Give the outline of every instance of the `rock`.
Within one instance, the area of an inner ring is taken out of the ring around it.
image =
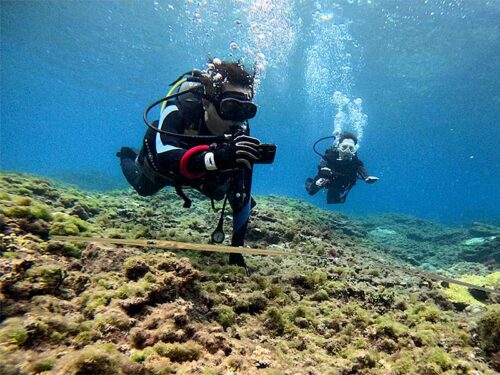
[[[485,302],[489,300],[489,293],[485,291],[473,288],[468,288],[468,290],[469,294],[477,300],[483,302]]]
[[[77,205],[75,206],[74,206],[71,212],[71,214],[79,217],[80,219],[85,220],[89,219],[90,216],[86,209],[81,205]]]
[[[464,260],[472,262],[489,262],[493,261],[497,264],[500,264],[500,236],[496,237],[490,238],[481,243],[474,246],[469,246],[463,251],[462,256]]]
[[[125,259],[131,255],[139,253],[139,251],[128,248],[113,247],[96,243],[91,243],[82,251],[81,258],[84,271],[93,274],[102,272],[119,271],[122,269]]]
[[[146,264],[144,262],[138,261],[139,262],[134,262],[130,264],[125,263],[125,275],[129,280],[133,280],[135,281],[144,276],[150,269],[150,267]]]

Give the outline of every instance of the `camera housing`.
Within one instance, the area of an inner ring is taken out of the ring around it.
[[[259,159],[254,163],[259,164],[272,164],[275,158],[276,149],[276,145],[274,144],[261,144],[258,146],[259,154]]]

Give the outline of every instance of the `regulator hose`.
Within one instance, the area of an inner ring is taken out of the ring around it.
[[[334,135],[330,136],[323,137],[317,140],[313,145],[313,151],[318,155],[321,157],[323,157],[323,153],[322,155],[316,148],[317,144],[322,141],[326,139],[334,139],[337,137]]]
[[[183,91],[168,95],[151,103],[144,111],[143,115],[143,119],[145,123],[149,128],[158,133],[176,137],[184,139],[191,139],[213,141],[215,142],[220,141],[226,141],[231,138],[231,135],[224,135],[220,136],[210,135],[188,135],[171,132],[160,129],[154,126],[148,119],[148,115],[151,109],[162,103],[179,96],[191,92],[199,92],[200,88],[198,87],[194,87]]]

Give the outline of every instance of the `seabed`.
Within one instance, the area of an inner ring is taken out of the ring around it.
[[[7,374],[303,374],[497,374],[500,369],[500,314],[499,295],[405,273],[403,267],[415,267],[491,290],[500,288],[500,227],[478,223],[465,228],[450,228],[403,215],[383,215],[356,219],[320,209],[302,201],[276,196],[257,197],[247,236],[248,247],[306,254],[302,257],[245,255],[251,276],[247,276],[244,269],[227,264],[227,254],[192,251],[169,251],[151,246],[54,240],[55,236],[99,237],[130,240],[175,241],[206,245],[218,219],[208,201],[195,194],[193,207],[186,211],[174,192],[166,191],[145,199],[128,190],[95,194],[40,177],[10,173],[0,173],[0,374]],[[230,213],[226,213],[226,228],[230,228]]]

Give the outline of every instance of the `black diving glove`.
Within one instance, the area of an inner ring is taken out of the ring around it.
[[[218,144],[204,155],[204,161],[206,170],[218,170],[222,171],[243,168],[251,169],[255,161],[259,160],[259,149],[260,141],[256,138],[243,135],[237,137],[232,141],[228,143]]]

